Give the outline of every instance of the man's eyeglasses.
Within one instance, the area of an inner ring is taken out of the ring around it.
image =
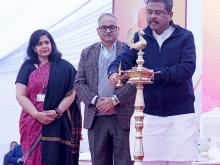
[[[118,27],[113,25],[108,26],[102,25],[103,26],[99,26],[100,31],[102,32],[106,32],[107,30],[108,28],[110,32],[115,32],[116,31]]]
[[[149,17],[150,16],[154,13],[156,16],[161,16],[169,14],[168,12],[160,10],[153,10],[147,9],[146,13]]]

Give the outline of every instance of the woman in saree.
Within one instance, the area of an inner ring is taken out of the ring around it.
[[[25,165],[78,165],[79,150],[81,131],[81,114],[78,102],[73,87],[76,71],[74,67],[67,61],[61,58],[62,54],[58,50],[54,40],[48,31],[41,29],[32,33],[27,50],[27,58],[22,65],[18,73],[16,81],[16,97],[18,102],[22,108],[19,125],[21,137],[20,142],[21,142],[25,163]]]

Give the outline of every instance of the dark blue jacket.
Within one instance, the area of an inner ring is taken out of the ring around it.
[[[9,152],[5,154],[4,158],[3,165],[13,165],[10,163],[8,163],[8,159],[7,161],[8,155],[13,151],[9,151]]]
[[[168,116],[191,113],[194,113],[194,100],[195,100],[192,82],[192,77],[196,67],[196,57],[194,39],[193,34],[189,31],[177,25],[172,25],[176,28],[172,35],[167,39],[164,42],[160,48],[152,33],[152,31],[148,26],[144,31],[145,33],[144,37],[147,41],[147,46],[144,50],[144,61],[145,59],[144,67],[151,69],[155,71],[161,71],[161,73],[154,75],[154,83],[149,85],[144,85],[144,98],[145,106],[144,113],[157,116]],[[108,72],[109,77],[113,73],[118,71],[118,66],[121,60],[123,70],[127,70],[136,65],[137,51],[133,49],[131,49],[126,45],[124,50],[109,67]],[[138,39],[137,32],[135,35],[135,43]]]
[[[12,164],[15,165],[21,165],[24,163],[17,163],[18,159],[22,157],[23,156],[22,151],[21,145],[17,145],[14,149],[13,151],[8,154],[6,160],[7,158],[7,162]]]

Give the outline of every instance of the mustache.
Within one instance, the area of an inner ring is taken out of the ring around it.
[[[108,33],[104,34],[104,36],[112,36],[112,34],[111,33]]]
[[[158,24],[160,23],[156,20],[149,20],[149,24],[154,23]]]

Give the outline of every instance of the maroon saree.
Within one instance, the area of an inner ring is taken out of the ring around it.
[[[44,107],[44,102],[37,101],[37,94],[44,93],[48,83],[50,68],[50,63],[47,63],[30,73],[27,89],[27,96],[31,101],[39,112],[43,111]],[[38,121],[29,115],[29,114],[22,110],[21,116],[20,119],[20,127],[21,141],[20,139],[24,157],[29,151],[29,150],[34,143],[38,137],[42,130],[42,124]],[[27,159],[25,165],[41,165],[41,146],[39,142]]]

